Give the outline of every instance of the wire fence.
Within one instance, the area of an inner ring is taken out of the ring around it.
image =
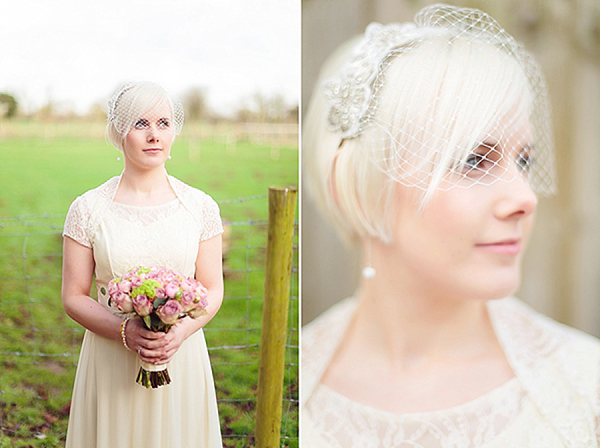
[[[62,254],[61,250],[64,215],[46,214],[0,218],[0,448],[3,437],[19,441],[31,436],[47,443],[39,446],[59,446],[65,435],[72,385],[84,329],[66,316],[62,308],[60,296]],[[221,310],[204,330],[216,384],[224,447],[254,446],[254,430],[263,293],[267,221],[262,219],[225,221],[224,252],[225,297]],[[295,240],[286,354],[281,446],[298,447],[298,264],[297,236]],[[267,195],[261,195],[218,202],[223,216],[240,216],[239,208],[250,203],[267,208]]]

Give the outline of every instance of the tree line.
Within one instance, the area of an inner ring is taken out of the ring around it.
[[[190,89],[183,95],[182,99],[186,120],[193,121],[207,121],[211,122],[229,120],[244,122],[279,123],[298,123],[299,109],[297,104],[291,105],[287,103],[283,95],[279,94],[268,95],[258,92],[242,101],[232,116],[226,117],[220,115],[211,108],[207,100],[207,89],[200,87],[195,87]],[[0,119],[8,119],[20,115],[42,119],[75,118],[83,118],[74,112],[61,110],[56,103],[51,100],[35,111],[26,114],[19,110],[19,104],[16,98],[8,93],[0,93]],[[84,118],[103,120],[106,116],[104,105],[100,103],[95,103],[84,116]]]

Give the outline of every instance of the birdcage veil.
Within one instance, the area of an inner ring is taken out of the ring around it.
[[[123,139],[139,120],[146,120],[153,123],[158,119],[165,119],[165,123],[173,130],[173,138],[180,133],[183,125],[184,115],[183,108],[180,102],[172,99],[162,87],[152,82],[140,81],[142,82],[128,82],[122,85],[117,89],[108,103],[107,120],[107,133],[109,138],[117,147],[121,148]]]
[[[329,106],[327,118],[329,130],[339,135],[341,152],[347,139],[356,139],[374,165],[398,183],[423,190],[430,195],[434,190],[494,184],[498,181],[510,182],[519,176],[526,179],[536,192],[549,195],[555,191],[555,173],[549,102],[544,78],[538,65],[531,55],[491,17],[479,10],[441,5],[434,5],[420,10],[413,23],[371,24],[338,73],[323,83],[323,91]]]

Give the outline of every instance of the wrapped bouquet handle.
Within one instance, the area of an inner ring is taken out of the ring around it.
[[[147,388],[156,388],[171,383],[171,381],[167,367],[167,365],[158,365],[142,361],[136,380],[137,383]]]

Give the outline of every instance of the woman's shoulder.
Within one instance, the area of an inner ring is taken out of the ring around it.
[[[169,180],[171,185],[178,197],[182,198],[185,200],[193,201],[198,204],[218,206],[215,200],[208,194],[202,190],[192,186],[170,175],[169,176]]]
[[[115,190],[118,185],[119,176],[115,176],[96,187],[86,191],[75,198],[71,204],[70,209],[77,209],[77,210],[90,212],[99,201],[106,197],[111,198],[111,191]]]
[[[63,236],[68,236],[85,246],[91,247],[92,238],[94,226],[97,220],[94,217],[94,212],[98,210],[99,206],[104,203],[109,203],[118,185],[118,177],[113,177],[99,186],[87,191],[76,198],[71,204],[67,213],[63,232]]]
[[[489,303],[490,314],[498,336],[512,369],[539,410],[565,440],[576,441],[583,437],[580,442],[570,446],[591,446],[588,439],[595,435],[595,421],[599,414],[598,389],[600,382],[600,341],[592,336],[558,322],[536,311],[528,305],[514,298],[509,298]]]
[[[302,336],[303,346],[307,346],[314,343],[317,344],[324,342],[333,340],[328,336],[336,334],[340,327],[346,328],[357,306],[357,300],[353,297],[349,297],[338,302],[307,324],[302,327]]]
[[[210,195],[199,189],[191,186],[172,176],[169,176],[169,181],[178,198],[191,215],[196,223],[200,233],[199,239],[202,241],[209,239],[219,234],[223,233],[223,228],[218,204]]]
[[[73,204],[84,204],[90,207],[99,201],[105,198],[111,199],[118,186],[119,176],[116,176],[109,179],[100,185],[84,192],[73,201]]]
[[[357,300],[353,298],[347,298],[337,303],[302,328],[302,377],[301,400],[304,404],[317,384],[346,331],[357,305]]]
[[[546,346],[551,345],[557,347],[561,347],[567,350],[576,349],[573,353],[578,353],[580,349],[597,351],[600,357],[600,340],[595,337],[584,332],[559,322],[537,311],[527,304],[513,297],[490,302],[489,306],[491,317],[497,331],[503,335],[509,334],[512,340],[528,341],[538,346],[543,340]]]

